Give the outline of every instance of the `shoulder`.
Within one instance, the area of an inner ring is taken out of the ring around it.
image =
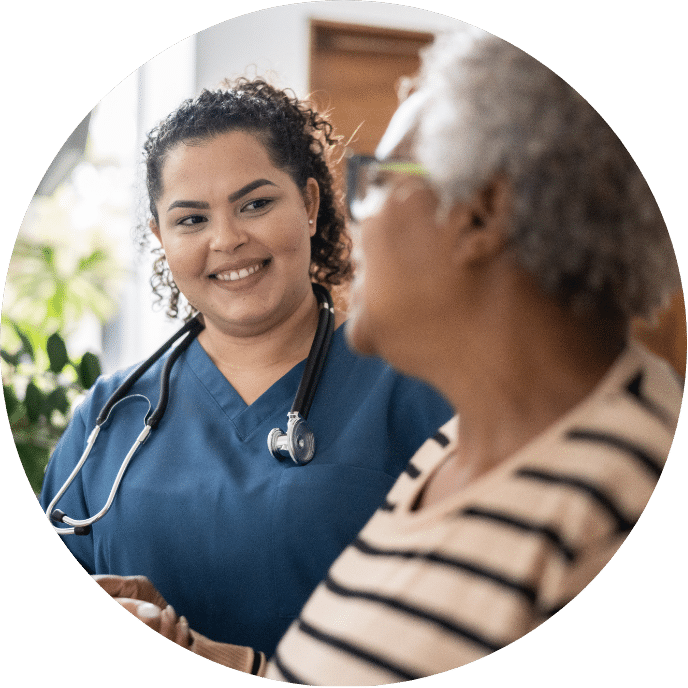
[[[583,514],[594,514],[597,523],[605,523],[613,532],[622,533],[631,529],[647,503],[665,465],[676,427],[682,392],[680,384],[667,365],[639,345],[630,344],[587,400],[516,458],[510,480],[522,490],[528,491],[531,506],[542,496],[542,504],[555,505],[570,523],[572,513]]]
[[[628,471],[635,468],[658,478],[666,460],[677,424],[683,390],[679,379],[668,364],[638,344],[632,342],[587,401],[567,422],[561,433],[561,441],[570,447],[581,447],[582,451],[606,457],[626,455]],[[603,465],[608,468],[613,464],[606,460]]]
[[[669,426],[675,429],[678,419],[684,388],[684,381],[666,361],[652,353],[638,342],[633,341],[629,345],[627,355],[629,360],[628,364],[632,372],[623,391],[630,394],[634,402],[643,405],[648,412],[662,417]]]
[[[498,529],[502,529],[504,521],[514,530],[514,524],[547,540],[568,560],[572,561],[595,543],[605,543],[626,535],[635,525],[656,486],[668,456],[675,430],[681,394],[680,386],[671,372],[662,362],[641,348],[631,346],[620,357],[588,399],[559,423],[515,456],[503,472],[496,472],[493,479],[466,491],[466,498],[474,497],[480,504],[481,520],[486,518]],[[470,505],[471,520],[477,520],[474,505]],[[494,511],[509,518],[502,521],[494,516]]]
[[[140,361],[121,369],[100,375],[92,386],[74,409],[74,416],[81,416],[88,422],[93,421],[103,407],[112,396],[140,366]],[[161,370],[164,361],[158,360],[138,379],[132,389],[134,393],[139,392],[148,393],[157,387]]]
[[[433,472],[456,448],[458,441],[458,416],[454,416],[421,444],[388,494],[382,506],[382,511],[391,512],[400,506],[406,509],[410,508],[410,502],[414,500],[420,488],[428,479]]]

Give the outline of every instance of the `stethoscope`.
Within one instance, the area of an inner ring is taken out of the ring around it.
[[[51,521],[68,524],[69,528],[52,527],[61,535],[75,534],[86,535],[91,532],[91,525],[105,516],[110,509],[124,474],[135,452],[162,419],[168,402],[171,370],[175,362],[205,327],[197,315],[189,321],[154,353],[128,376],[122,384],[110,397],[97,418],[95,427],[89,436],[85,450],[68,478],[50,503],[45,512]],[[179,340],[164,365],[160,380],[160,396],[155,410],[146,417],[144,427],[122,462],[104,507],[96,515],[80,520],[71,518],[55,507],[78,474],[88,457],[97,437],[115,405],[127,397],[128,393],[137,380]],[[319,306],[319,314],[316,332],[293,404],[289,412],[286,433],[277,427],[270,431],[267,441],[269,451],[277,459],[291,458],[297,465],[304,465],[311,461],[315,452],[315,442],[313,433],[305,423],[313,400],[334,331],[334,308],[331,296],[325,288],[317,284],[312,284]]]

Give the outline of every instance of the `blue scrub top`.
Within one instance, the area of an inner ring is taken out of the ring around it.
[[[286,430],[287,417],[305,366],[303,360],[249,406],[245,403],[196,340],[172,367],[169,402],[165,416],[134,456],[109,513],[85,536],[61,536],[66,545],[89,573],[147,576],[192,628],[214,640],[253,647],[272,655],[276,644],[332,562],[365,524],[417,449],[453,413],[445,401],[425,385],[397,374],[381,360],[354,355],[347,347],[342,326],[336,330],[308,418],[316,443],[315,458],[305,466],[273,458],[267,447],[267,435],[275,426]],[[150,404],[157,404],[162,364],[160,360],[136,384],[128,397],[114,408],[80,474],[57,506],[70,517],[84,519],[104,506],[121,463],[142,428]],[[80,458],[98,413],[129,371],[100,378],[78,409],[50,460],[40,501],[45,509]]]

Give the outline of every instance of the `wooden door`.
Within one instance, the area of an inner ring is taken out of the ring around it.
[[[312,98],[320,110],[330,110],[330,118],[338,134],[343,136],[348,148],[357,153],[372,155],[384,131],[399,103],[397,88],[402,77],[415,75],[420,65],[419,50],[433,40],[433,34],[313,20],[311,27],[310,87]]]

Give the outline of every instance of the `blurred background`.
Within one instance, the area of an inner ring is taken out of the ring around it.
[[[149,286],[152,258],[136,250],[131,230],[147,216],[141,188],[140,149],[146,132],[185,98],[196,96],[203,88],[216,88],[224,78],[263,76],[278,87],[289,87],[301,98],[311,95],[320,108],[329,110],[337,131],[346,141],[356,132],[349,148],[371,155],[397,104],[398,79],[417,71],[419,50],[432,41],[435,32],[463,27],[462,23],[443,15],[406,6],[337,0],[303,3],[262,10],[212,26],[169,48],[124,80],[79,123],[50,166],[35,192],[19,234],[10,263],[2,311],[1,339],[3,388],[14,441],[35,492],[39,490],[46,461],[67,422],[72,408],[100,372],[110,372],[142,360],[181,325],[155,309]],[[685,317],[682,297],[679,293],[659,324],[637,323],[636,328],[653,348],[670,360],[680,374],[685,375]]]

